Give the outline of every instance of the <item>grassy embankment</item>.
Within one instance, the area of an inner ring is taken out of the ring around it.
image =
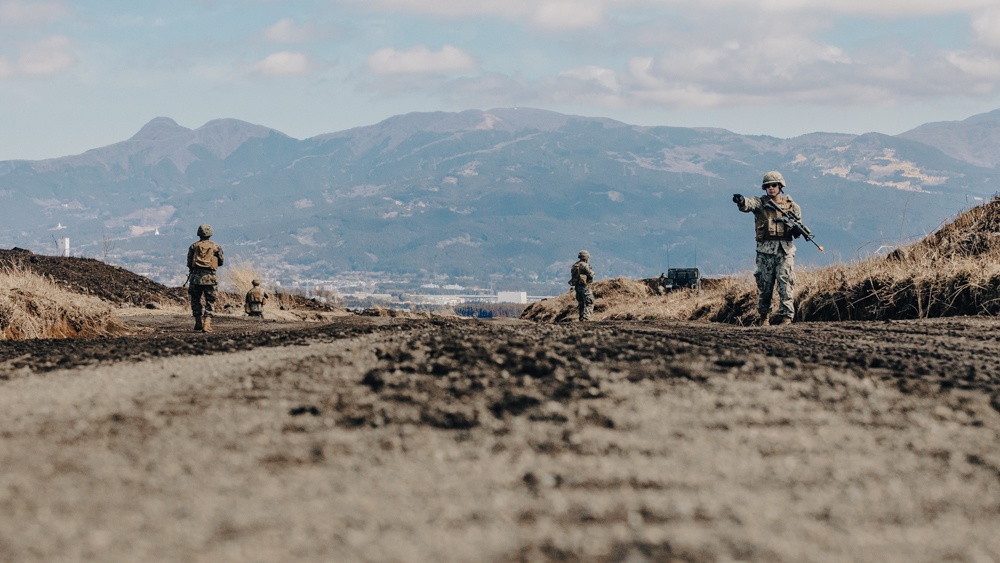
[[[18,267],[0,268],[0,340],[11,340],[41,338],[63,338],[104,336],[125,333],[125,327],[118,321],[110,304],[96,297],[74,293],[60,287],[42,276]]]
[[[876,320],[907,319],[968,315],[997,315],[1000,311],[1000,199],[996,198],[964,213],[931,235],[914,244],[896,249],[888,255],[817,269],[798,269],[796,277],[796,321]],[[657,319],[700,320],[748,325],[755,318],[757,291],[750,274],[707,282],[701,292],[681,290],[663,296],[655,294],[651,280],[639,281],[620,278],[599,281],[593,285],[596,300],[594,320],[653,320]],[[540,321],[561,321],[575,318],[576,302],[571,292],[560,297],[534,304],[525,311],[523,318]]]

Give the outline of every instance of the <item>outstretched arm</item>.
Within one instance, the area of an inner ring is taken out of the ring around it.
[[[761,201],[759,197],[745,197],[740,194],[733,194],[733,201],[737,204],[738,208],[741,212],[753,212],[761,208]]]

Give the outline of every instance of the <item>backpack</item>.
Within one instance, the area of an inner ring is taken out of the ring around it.
[[[244,311],[249,314],[262,314],[263,310],[264,304],[268,297],[267,293],[260,287],[253,287],[246,295],[245,300]]]
[[[192,267],[215,270],[218,268],[218,259],[215,251],[217,245],[207,240],[203,240],[197,242],[192,245],[193,252],[192,257]]]

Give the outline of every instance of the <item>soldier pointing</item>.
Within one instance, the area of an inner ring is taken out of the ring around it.
[[[779,304],[777,314],[771,321],[772,326],[790,324],[794,316],[794,258],[796,249],[792,238],[805,235],[811,238],[811,233],[801,225],[801,207],[783,192],[786,184],[781,172],[771,171],[763,175],[762,185],[765,195],[748,197],[738,194],[732,196],[740,211],[754,214],[756,246],[756,281],[759,293],[757,305],[758,317],[754,324],[765,325],[771,310],[773,292],[777,289]],[[795,220],[786,222],[786,217]]]

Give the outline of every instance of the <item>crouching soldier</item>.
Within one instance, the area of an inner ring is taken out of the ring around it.
[[[189,270],[188,282],[189,282],[188,292],[191,297],[191,307],[195,322],[194,331],[212,332],[211,320],[213,316],[213,306],[217,297],[217,288],[218,282],[217,269],[224,264],[223,249],[213,241],[209,240],[213,233],[212,226],[204,224],[198,227],[197,234],[200,240],[192,244],[189,248],[187,256],[187,266]]]
[[[588,321],[593,313],[594,303],[594,296],[590,285],[594,279],[594,272],[589,264],[589,252],[585,250],[581,250],[578,255],[579,260],[571,266],[571,278],[569,282],[574,288],[579,310],[579,321]]]
[[[263,309],[266,302],[270,297],[268,293],[262,288],[259,280],[255,279],[252,282],[252,289],[246,293],[244,311],[251,317],[264,318]]]

